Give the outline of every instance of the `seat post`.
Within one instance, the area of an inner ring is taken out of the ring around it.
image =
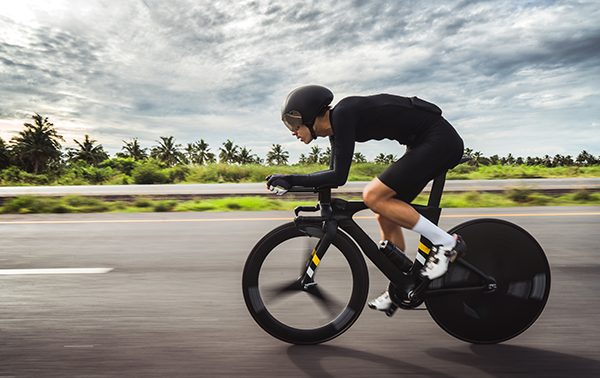
[[[435,178],[434,178],[428,201],[428,206],[435,207],[439,207],[440,205],[442,195],[445,184],[446,176],[447,171],[444,172]]]

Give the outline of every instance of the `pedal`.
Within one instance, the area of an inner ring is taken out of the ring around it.
[[[455,233],[457,245],[454,248],[455,253],[456,251],[456,255],[452,261],[453,262],[456,257],[460,257],[462,258],[466,256],[467,252],[467,246],[465,242],[461,236],[456,234]]]
[[[385,312],[385,313],[388,317],[392,317],[398,308],[398,306],[394,304],[392,304]]]

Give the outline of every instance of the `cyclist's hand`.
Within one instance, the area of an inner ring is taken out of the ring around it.
[[[274,174],[266,177],[267,183],[267,189],[274,193],[278,195],[282,195],[286,193],[293,186],[291,182],[293,180],[290,176],[279,174]]]

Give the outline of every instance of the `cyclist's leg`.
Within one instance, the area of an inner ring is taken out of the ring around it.
[[[441,270],[435,268],[435,264],[428,264],[428,268],[423,272],[426,277],[444,273],[447,268],[447,261],[453,258],[455,253],[453,249],[457,243],[454,237],[446,233],[427,219],[419,215],[409,204],[422,190],[429,181],[445,171],[456,163],[462,155],[463,147],[462,140],[451,125],[446,121],[442,119],[423,139],[418,145],[408,148],[406,153],[397,161],[391,165],[376,179],[371,182],[365,189],[363,196],[366,204],[376,213],[399,226],[413,230],[424,236],[434,244],[441,246],[436,252],[444,250],[442,256],[435,255],[434,262],[441,261]]]
[[[418,212],[405,202],[397,198],[397,192],[393,189],[384,183],[378,178],[374,178],[365,188],[363,192],[363,199],[366,205],[373,211],[386,220],[382,222],[384,226],[388,226],[386,230],[382,229],[382,233],[392,231],[391,223],[397,226],[411,229],[417,222],[419,218]]]
[[[379,224],[381,231],[382,241],[389,240],[396,246],[404,252],[406,247],[404,236],[401,227],[395,223],[379,214],[376,214],[376,218]]]
[[[365,190],[364,196],[365,202],[370,209],[378,214],[382,228],[382,234],[388,234],[396,239],[398,236],[398,230],[402,227],[412,230],[426,237],[435,245],[441,245],[448,248],[454,248],[454,238],[442,230],[426,218],[422,216],[409,204],[394,197],[395,192],[389,188],[376,178]],[[386,238],[383,240],[389,240],[401,249],[404,248],[395,243],[394,239]],[[394,229],[393,225],[398,226]]]
[[[365,202],[377,215],[377,219],[381,229],[382,240],[389,240],[396,246],[402,250],[405,250],[405,243],[402,231],[402,227],[411,229],[418,220],[420,216],[410,205],[396,198],[396,192],[384,184],[377,178],[368,184],[363,193],[363,198]],[[380,296],[368,302],[368,306],[372,309],[386,312],[388,316],[392,315],[397,307],[392,301],[387,287]]]

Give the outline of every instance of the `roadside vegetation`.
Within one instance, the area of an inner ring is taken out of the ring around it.
[[[63,149],[61,143],[65,141],[49,120],[36,113],[32,117],[33,123],[24,123],[24,129],[8,142],[0,139],[0,186],[51,185],[113,185],[191,183],[235,183],[264,182],[265,177],[273,173],[292,174],[305,174],[328,168],[331,151],[314,145],[308,154],[300,156],[298,162],[290,164],[288,152],[279,144],[273,144],[264,160],[245,147],[241,147],[228,139],[215,153],[203,139],[183,146],[177,143],[173,136],[161,136],[151,148],[142,147],[136,138],[124,142],[121,151],[112,158],[97,141],[86,135],[82,141],[74,140],[77,147]],[[1,213],[64,213],[97,212],[186,211],[285,210],[289,210],[300,204],[312,204],[313,201],[294,201],[286,198],[250,197],[186,201],[152,201],[140,198],[131,203],[119,202],[104,202],[98,199],[78,196],[69,196],[61,198],[44,198],[23,196],[4,203],[0,209]],[[457,166],[448,173],[448,179],[497,179],[583,177],[600,177],[600,158],[583,151],[577,157],[557,155],[541,157],[485,156],[466,147],[464,155],[472,159],[468,162]],[[547,196],[524,189],[500,194],[478,193],[444,194],[442,207],[473,207],[599,204],[598,193],[579,192],[560,196]],[[379,175],[387,166],[396,160],[398,156],[381,153],[370,162],[362,153],[356,151],[348,181],[368,181]]]
[[[292,200],[273,196],[233,197],[218,199],[199,199],[188,201],[166,200],[152,200],[141,197],[131,202],[106,202],[96,198],[71,195],[58,198],[27,196],[18,197],[7,202],[0,209],[0,213],[4,214],[57,213],[98,213],[109,212],[116,213],[139,212],[182,212],[193,211],[197,212],[214,211],[254,211],[277,210],[292,210],[297,206],[315,205],[316,199]],[[526,189],[514,189],[503,194],[482,193],[478,192],[454,193],[446,193],[442,198],[441,207],[446,208],[503,207],[533,206],[600,205],[600,193],[591,193],[584,191],[560,195],[545,195]],[[419,196],[414,203],[421,204],[426,204],[427,196]],[[352,198],[358,200],[361,198]]]
[[[136,138],[123,142],[123,148],[111,158],[100,143],[86,135],[82,141],[74,140],[77,147],[63,149],[61,143],[66,142],[48,119],[36,113],[32,116],[33,122],[24,124],[24,130],[7,142],[0,138],[0,186],[34,185],[116,185],[139,184],[264,182],[266,176],[273,173],[292,174],[310,173],[328,168],[331,150],[314,146],[295,163],[289,162],[289,154],[280,144],[273,144],[271,149],[263,159],[244,146],[240,147],[230,140],[225,141],[214,153],[203,139],[184,146],[178,143],[173,136],[161,136],[151,148],[142,147]],[[584,150],[576,157],[559,155],[538,157],[491,156],[487,157],[466,147],[464,155],[470,157],[470,161],[451,170],[448,175],[449,179],[551,178],[562,177],[600,177],[600,156],[596,157]],[[361,152],[355,152],[348,181],[368,181],[375,177],[399,156],[381,153],[370,162]]]

